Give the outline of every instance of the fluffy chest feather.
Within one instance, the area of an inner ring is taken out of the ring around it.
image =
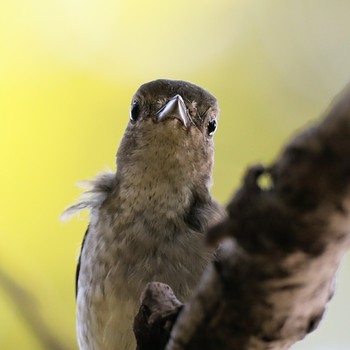
[[[117,349],[126,350],[133,346],[132,322],[139,305],[139,297],[146,284],[151,281],[159,281],[170,285],[180,299],[185,300],[189,297],[200,276],[212,255],[203,243],[203,233],[190,229],[183,219],[183,215],[172,215],[177,209],[167,210],[168,215],[160,213],[161,221],[152,216],[151,212],[159,208],[150,205],[148,211],[136,204],[132,213],[125,211],[128,205],[121,205],[113,209],[107,203],[105,207],[93,211],[89,231],[86,237],[81,257],[81,267],[78,284],[77,306],[77,314],[78,330],[81,348],[85,349],[84,342],[90,345],[97,341],[103,341],[102,345],[96,344],[96,349]]]

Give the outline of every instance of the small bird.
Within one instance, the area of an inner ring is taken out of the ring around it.
[[[135,341],[132,329],[133,320],[138,310],[141,293],[148,282],[156,281],[168,284],[181,301],[186,301],[190,296],[208,262],[213,259],[213,251],[204,244],[204,233],[209,226],[219,222],[225,215],[225,211],[211,196],[213,157],[213,135],[216,130],[219,110],[216,98],[200,87],[185,81],[160,79],[142,85],[132,99],[129,121],[117,153],[117,172],[100,175],[90,183],[90,188],[79,202],[66,210],[67,216],[85,208],[90,208],[90,222],[82,244],[76,275],[77,334],[80,350],[124,350],[135,349]]]

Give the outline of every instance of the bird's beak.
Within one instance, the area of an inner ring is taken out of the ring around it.
[[[165,104],[167,105],[164,106],[157,112],[156,117],[156,121],[159,122],[170,118],[174,118],[178,119],[186,128],[190,123],[190,120],[187,112],[185,104],[181,96],[180,95],[176,95]]]

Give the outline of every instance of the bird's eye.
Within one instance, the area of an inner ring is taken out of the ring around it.
[[[212,136],[215,132],[217,128],[217,123],[216,119],[213,119],[209,121],[207,127],[207,132],[209,136]]]
[[[138,102],[137,101],[133,101],[131,106],[130,113],[130,120],[132,124],[135,124],[139,118],[140,114],[140,107]]]

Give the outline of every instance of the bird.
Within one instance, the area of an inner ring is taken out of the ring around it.
[[[217,128],[219,109],[217,99],[204,89],[192,83],[180,80],[159,79],[142,84],[132,98],[129,120],[117,152],[116,163],[116,172],[105,172],[89,182],[89,189],[82,195],[81,199],[66,210],[64,215],[68,217],[83,209],[90,209],[90,221],[81,246],[76,275],[76,325],[78,342],[80,350],[135,350],[135,340],[132,327],[134,318],[140,305],[138,301],[147,282],[155,281],[168,284],[182,302],[189,299],[204,270],[213,257],[213,248],[206,245],[204,235],[208,227],[221,221],[226,215],[225,210],[211,195],[214,148],[213,136]]]

